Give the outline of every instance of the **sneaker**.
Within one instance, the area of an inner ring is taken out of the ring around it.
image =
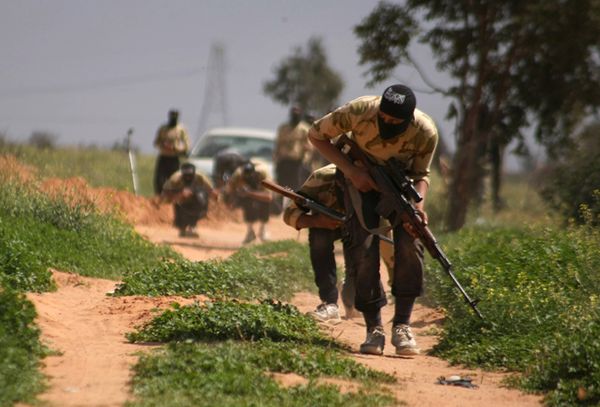
[[[391,342],[396,348],[396,355],[417,355],[421,352],[417,347],[417,345],[409,325],[404,324],[395,325],[392,329],[392,338]]]
[[[195,227],[190,227],[187,232],[186,235],[186,236],[190,237],[194,237],[195,238],[199,237],[199,235]]]
[[[248,244],[255,240],[256,240],[256,236],[253,230],[249,230],[242,244]]]
[[[364,343],[360,345],[360,353],[367,354],[378,355],[382,355],[385,344],[385,335],[382,326],[376,326],[367,330],[367,335],[366,339]]]
[[[307,314],[320,322],[325,322],[329,323],[336,324],[340,323],[341,321],[339,314],[338,306],[335,304],[327,304],[323,303],[318,306],[315,311],[310,312]]]
[[[259,236],[260,240],[264,242],[270,241],[270,234],[264,229],[260,231]]]

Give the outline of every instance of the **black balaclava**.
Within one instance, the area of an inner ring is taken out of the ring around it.
[[[290,115],[289,117],[290,125],[295,126],[300,122],[303,113],[301,108],[297,106],[293,106],[290,110]]]
[[[195,178],[195,167],[193,164],[189,163],[185,163],[181,165],[182,180],[185,186],[190,186],[193,182]]]
[[[171,110],[169,111],[168,120],[168,126],[170,127],[174,127],[178,124],[179,112],[176,110]]]
[[[243,167],[243,178],[246,183],[253,189],[258,189],[260,180],[259,177],[259,173],[255,169],[254,163],[248,162]]]
[[[378,115],[377,119],[380,132],[380,137],[386,140],[393,138],[400,134],[404,133],[407,129],[414,117],[414,112],[416,105],[416,98],[412,90],[406,86],[402,85],[392,85],[385,90],[381,98],[379,109],[382,112],[395,118],[405,120],[399,124],[390,124],[385,122]]]

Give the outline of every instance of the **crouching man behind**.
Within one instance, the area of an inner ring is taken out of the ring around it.
[[[185,163],[181,165],[180,170],[176,172],[165,182],[161,196],[163,200],[173,203],[174,211],[174,225],[179,231],[179,237],[199,237],[196,228],[197,222],[206,216],[208,210],[209,200],[211,196],[216,199],[217,194],[207,177],[197,172],[195,166],[190,163]]]

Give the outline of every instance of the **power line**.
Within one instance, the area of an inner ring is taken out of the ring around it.
[[[206,69],[205,67],[201,67],[175,72],[166,72],[141,75],[127,76],[89,83],[67,84],[46,86],[26,87],[0,90],[0,98],[7,98],[24,97],[41,94],[60,94],[110,88],[115,87],[127,86],[178,78],[190,77],[196,75],[203,74]]]

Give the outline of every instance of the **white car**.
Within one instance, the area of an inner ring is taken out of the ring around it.
[[[198,172],[205,174],[212,180],[212,176],[214,161],[214,157],[220,152],[226,149],[232,149],[249,159],[259,159],[264,162],[268,169],[270,178],[273,178],[273,167],[272,158],[276,136],[274,131],[262,129],[239,127],[220,127],[211,129],[204,133],[195,144],[191,150],[187,161],[195,165]]]

